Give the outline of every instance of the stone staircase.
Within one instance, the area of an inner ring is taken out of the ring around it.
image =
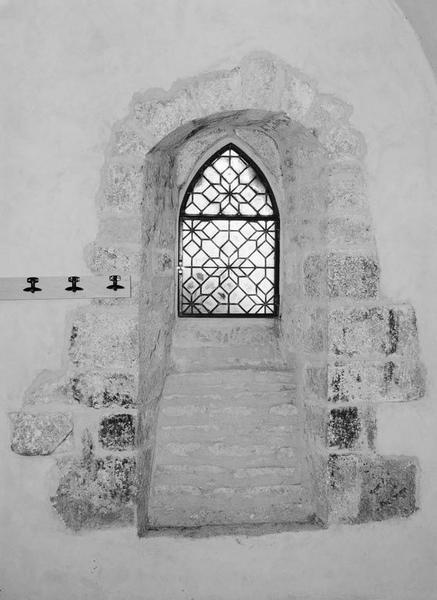
[[[157,440],[149,510],[150,527],[197,527],[205,525],[236,525],[252,523],[293,523],[306,521],[310,512],[301,472],[302,457],[300,416],[294,403],[296,396],[296,374],[286,367],[279,350],[276,321],[268,319],[215,319],[178,319],[172,349],[173,372],[167,377],[158,419]]]

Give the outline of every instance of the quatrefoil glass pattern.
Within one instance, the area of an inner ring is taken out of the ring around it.
[[[179,316],[244,316],[273,317],[278,314],[278,282],[279,218],[272,192],[265,178],[249,157],[232,145],[228,145],[218,152],[202,167],[194,178],[186,193],[180,214],[179,285]]]

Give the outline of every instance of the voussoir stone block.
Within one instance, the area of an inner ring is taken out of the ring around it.
[[[237,135],[254,148],[261,157],[265,165],[274,173],[279,176],[280,172],[280,159],[278,149],[276,143],[263,131],[249,127],[247,128],[238,128],[236,131]]]
[[[138,356],[138,316],[135,310],[123,310],[118,307],[97,307],[77,312],[73,318],[70,339],[69,356],[72,364],[80,370],[88,369],[93,372],[100,368],[113,371],[133,369],[137,362]]]
[[[208,115],[220,112],[245,108],[242,103],[241,94],[241,76],[239,67],[228,71],[219,71],[203,75],[200,78],[193,82],[192,93],[204,114]]]
[[[107,208],[119,211],[127,211],[138,210],[142,202],[144,181],[143,170],[143,165],[116,162],[108,165],[105,172],[104,176],[102,193],[99,199],[99,204],[101,208]]]
[[[242,60],[241,67],[242,102],[246,108],[257,108],[265,110],[280,110],[280,95],[282,91],[283,82],[283,78],[282,74],[283,68],[282,64],[274,60],[271,56],[261,53],[254,53]]]
[[[136,462],[134,457],[95,457],[90,437],[87,433],[84,437],[84,448],[82,457],[58,462],[61,476],[56,493],[51,499],[53,505],[67,526],[75,530],[133,523],[135,512],[135,500],[137,488],[136,475]]]
[[[347,122],[352,114],[353,110],[352,106],[344,102],[331,94],[317,94],[309,110],[304,119],[303,124],[308,127],[317,131],[323,130],[327,131],[340,122]]]
[[[131,414],[122,413],[108,416],[103,418],[100,423],[99,432],[99,442],[105,449],[112,450],[132,450],[135,446],[135,417]]]
[[[362,167],[359,163],[351,162],[336,162],[326,167],[325,171],[325,175],[327,187],[327,207],[330,212],[337,212],[342,213],[345,211],[361,211],[366,208],[367,198],[366,181]]]
[[[133,106],[133,110],[134,116],[138,121],[142,127],[146,129],[153,137],[159,140],[174,130],[179,126],[189,121],[200,117],[200,111],[189,89],[176,89],[172,88],[169,92],[158,91],[155,98],[141,97],[140,95],[134,99]]]
[[[91,243],[86,246],[85,251],[85,259],[91,271],[98,274],[111,272],[122,272],[131,273],[139,271],[141,259],[141,246],[135,243],[131,244],[124,244],[117,247],[103,247],[95,243]]]
[[[102,215],[99,220],[99,229],[97,238],[98,244],[103,247],[114,246],[118,247],[120,244],[123,248],[123,244],[141,244],[141,220],[136,212],[131,212],[114,215],[111,210],[111,213]]]
[[[127,408],[135,407],[137,402],[137,377],[133,373],[123,372],[115,372],[106,373],[101,371],[99,372],[87,372],[77,373],[70,377],[68,387],[71,395],[74,400],[79,403],[94,408],[106,408],[116,406]]]
[[[53,413],[55,412],[35,414],[20,412],[15,413],[10,413],[10,418],[12,425],[12,434],[11,449],[18,454],[25,455],[47,455],[52,453],[73,431],[73,424],[71,415],[63,413]]]
[[[331,158],[338,159],[345,157],[351,157],[357,159],[361,159],[365,156],[366,148],[364,138],[361,133],[347,125],[337,125],[328,131],[321,131],[319,134],[319,140],[326,149]]]
[[[193,170],[200,157],[204,155],[210,147],[218,143],[221,137],[226,136],[226,129],[222,128],[213,128],[192,138],[187,140],[178,153],[176,159],[176,177],[177,183],[180,187],[188,182]]]
[[[311,107],[316,95],[316,91],[311,81],[298,71],[288,66],[284,66],[283,71],[284,80],[280,103],[280,109],[284,111],[290,118],[298,121],[302,121],[304,117]]]
[[[147,153],[154,144],[155,138],[147,130],[140,133],[128,125],[126,125],[115,132],[112,147],[112,151],[114,155],[126,155],[138,157],[139,159],[144,158]]]

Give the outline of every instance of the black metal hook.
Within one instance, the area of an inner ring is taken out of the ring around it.
[[[74,293],[78,291],[83,291],[82,287],[77,286],[77,284],[80,280],[80,277],[76,276],[71,276],[69,277],[68,278],[68,283],[69,281],[72,285],[65,288],[66,291],[71,291]]]
[[[121,276],[117,275],[113,275],[109,276],[109,278],[112,283],[111,285],[107,286],[107,289],[110,289],[115,291],[120,289],[124,289],[124,286],[120,285],[119,286],[117,282],[121,279]]]
[[[33,293],[37,292],[42,291],[42,289],[38,287],[36,287],[36,283],[40,282],[38,277],[28,277],[26,282],[30,283],[30,286],[23,289],[24,292],[29,292],[33,294]]]

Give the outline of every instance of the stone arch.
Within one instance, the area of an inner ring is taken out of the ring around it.
[[[62,373],[40,378],[26,395],[25,405],[32,404],[32,414],[13,414],[13,450],[29,454],[42,452],[23,449],[19,442],[46,427],[45,402],[57,403],[65,414],[66,403],[75,404],[74,427],[75,440],[83,439],[84,452],[61,464],[61,481],[52,502],[67,524],[74,528],[132,521],[134,517],[135,485],[132,431],[137,424],[137,480],[141,481],[136,498],[139,535],[145,535],[149,527],[148,504],[155,427],[160,395],[167,369],[173,321],[175,231],[172,220],[178,209],[177,193],[199,156],[231,131],[258,154],[282,187],[283,206],[289,209],[282,226],[290,233],[285,241],[293,256],[285,282],[285,296],[294,299],[283,311],[281,323],[286,356],[299,356],[300,403],[304,424],[302,429],[315,518],[322,522],[356,522],[408,515],[416,509],[416,461],[407,457],[381,457],[376,452],[375,437],[376,425],[375,406],[378,402],[415,400],[424,394],[423,373],[419,359],[414,311],[408,304],[396,305],[380,297],[378,261],[366,196],[365,151],[364,137],[349,124],[352,108],[333,96],[318,92],[315,83],[274,56],[256,52],[243,59],[238,67],[177,82],[169,92],[154,90],[134,95],[128,117],[116,125],[109,145],[97,200],[99,227],[96,241],[85,250],[88,264],[93,273],[126,272],[132,275],[133,293],[130,299],[95,301],[73,313],[69,331],[69,348]],[[108,445],[101,433],[104,421],[116,436]],[[103,406],[109,410],[102,420],[96,409]],[[60,437],[52,446],[62,444],[65,431]],[[81,484],[75,475],[82,472]]]

